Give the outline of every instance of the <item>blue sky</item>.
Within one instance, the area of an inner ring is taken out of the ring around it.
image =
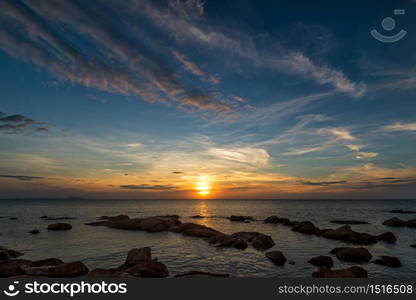
[[[0,1],[0,79],[2,90],[0,101],[0,197],[61,197],[76,196],[100,198],[193,198],[202,196],[217,198],[412,198],[416,189],[416,118],[416,66],[414,23],[416,1],[364,1],[358,4],[347,1],[206,1],[191,0],[151,1],[146,0],[106,1],[33,0],[17,1]],[[406,29],[407,35],[397,43],[381,43],[369,34],[373,28],[388,36]],[[396,19],[396,27],[390,33],[382,28],[381,22],[386,16]],[[394,9],[405,9],[405,15],[394,15]]]

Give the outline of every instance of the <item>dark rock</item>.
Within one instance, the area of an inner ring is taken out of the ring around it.
[[[330,221],[331,223],[338,224],[355,225],[368,224],[369,224],[369,223],[365,221],[351,220],[334,220]]]
[[[135,248],[129,251],[127,257],[125,264],[125,265],[130,266],[136,265],[136,264],[144,262],[150,262],[151,260],[151,250],[149,247],[145,247],[139,249]]]
[[[95,226],[105,226],[118,229],[129,230],[134,230],[152,232],[157,232],[166,231],[175,226],[180,224],[179,216],[175,215],[169,216],[157,216],[141,218],[130,218],[125,215],[120,215],[115,217],[108,217],[108,219],[96,222],[86,223],[86,225]]]
[[[52,266],[56,266],[65,263],[61,260],[56,258],[47,258],[49,259],[44,259],[36,261],[31,262],[31,267],[39,267]]]
[[[260,234],[252,240],[252,247],[257,250],[266,250],[273,247],[275,244],[271,237],[267,235],[261,234]]]
[[[49,217],[45,215],[40,217],[41,219],[45,219]]]
[[[193,215],[195,216],[190,216],[190,218],[195,219],[202,219],[207,217],[199,215]]]
[[[31,261],[22,259],[10,259],[12,260],[8,260],[0,261],[0,277],[8,277],[24,275],[25,273],[23,268],[30,267]]]
[[[353,231],[349,225],[345,225],[336,229],[328,230],[324,232],[322,232],[322,237],[328,238],[331,239],[347,241],[352,243],[365,245],[370,244],[377,243],[379,239],[375,236],[365,233],[361,233]]]
[[[231,276],[228,274],[222,274],[214,273],[199,271],[187,271],[189,272],[185,272],[174,275],[175,278],[213,278],[211,277],[220,278],[227,278]]]
[[[237,239],[237,240],[233,245],[234,248],[241,250],[245,250],[248,246],[247,242],[241,239]]]
[[[7,260],[12,258],[16,258],[21,256],[24,254],[18,251],[9,249],[2,247],[0,247],[0,261],[3,260]]]
[[[334,264],[332,258],[328,256],[318,256],[313,258],[308,261],[309,263],[315,266],[326,267],[331,268],[333,265]]]
[[[287,260],[285,256],[284,256],[282,252],[278,251],[269,251],[271,252],[266,252],[265,256],[271,260],[275,265],[281,266],[285,264]]]
[[[65,217],[47,217],[42,219],[50,221],[63,220],[72,220],[77,218],[73,217],[69,217],[63,216]]]
[[[233,216],[229,217],[229,220],[235,222],[246,222],[255,221],[255,219],[253,217],[249,216],[243,216],[231,215]]]
[[[390,213],[405,214],[415,214],[416,212],[416,211],[410,210],[405,210],[399,209],[397,210],[391,210]]]
[[[35,229],[28,232],[31,234],[38,234],[41,232],[37,229]]]
[[[10,220],[17,220],[19,218],[15,217],[11,217]]]
[[[377,236],[378,240],[384,241],[389,243],[393,243],[397,240],[395,236],[392,232],[386,232]]]
[[[72,262],[70,263],[66,263],[55,266],[49,269],[48,273],[48,277],[75,277],[84,275],[88,273],[88,268],[81,262]]]
[[[394,218],[392,218],[383,222],[382,224],[386,226],[397,227],[402,227],[407,225],[407,222],[396,217]]]
[[[125,272],[122,272],[135,277],[154,278],[159,278],[168,277],[169,273],[167,268],[163,263],[151,261],[152,262],[144,262],[133,266],[123,271]]]
[[[352,231],[351,227],[349,225],[345,225],[336,229],[327,230],[326,232],[322,233],[322,237],[338,240],[344,240],[348,239]]]
[[[205,238],[209,238],[214,237],[219,235],[223,235],[222,233],[209,227],[203,225],[191,223],[184,223],[179,225],[172,228],[171,231],[174,232],[183,234],[189,236]]]
[[[110,218],[107,216],[102,216],[97,219],[101,220],[107,220]],[[97,270],[105,270],[103,269],[94,269]]]
[[[415,248],[416,248],[416,244],[411,244],[410,247]]]
[[[264,220],[264,223],[277,224],[281,224],[290,226],[293,225],[291,221],[287,218],[281,218],[277,216],[270,216]]]
[[[288,264],[293,265],[295,265],[295,261],[289,261]]]
[[[368,274],[366,270],[358,266],[354,266],[349,268],[345,269],[332,270],[328,268],[322,268],[318,271],[313,273],[311,277],[318,278],[367,278]]]
[[[357,248],[347,247],[339,247],[341,248],[336,248],[329,252],[336,255],[338,259],[348,262],[368,262],[371,260],[372,256],[370,252],[365,248],[361,247]]]
[[[414,219],[407,221],[407,222],[406,226],[409,227],[416,227],[416,219]]]
[[[292,227],[292,231],[299,232],[305,234],[320,234],[320,230],[311,222],[309,221],[305,221],[297,224]]]
[[[399,259],[395,257],[387,256],[380,256],[380,258],[373,261],[373,263],[390,267],[394,268],[401,267],[402,265]]]
[[[72,229],[72,225],[65,223],[54,223],[56,224],[52,224],[48,225],[47,229],[53,231],[63,231]]]

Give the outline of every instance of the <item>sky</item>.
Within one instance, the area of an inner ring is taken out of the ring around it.
[[[0,198],[56,198],[75,197],[121,199],[180,199],[189,198],[284,199],[416,198],[416,33],[415,23],[416,1],[335,1],[163,0],[95,0],[0,0]],[[405,37],[394,43],[382,43],[369,34],[374,29],[387,36],[406,30]],[[390,30],[383,29],[382,22],[385,17],[394,18],[396,27]],[[394,15],[394,9],[405,9],[405,15]]]

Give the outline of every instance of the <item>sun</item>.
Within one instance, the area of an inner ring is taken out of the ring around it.
[[[198,192],[198,194],[202,196],[206,196],[210,194],[211,192],[211,187],[208,178],[205,176],[200,176],[199,180],[196,185],[195,188]]]

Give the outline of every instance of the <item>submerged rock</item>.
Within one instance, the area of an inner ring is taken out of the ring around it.
[[[289,220],[291,219],[285,218],[281,218],[277,216],[270,216],[264,220],[264,223],[277,224],[281,224],[291,226],[293,225],[293,222]]]
[[[333,220],[329,222],[336,224],[355,225],[358,225],[369,224],[369,222],[356,220]]]
[[[331,268],[333,265],[334,264],[332,258],[328,256],[318,256],[309,260],[308,262],[313,265],[316,266]]]
[[[63,231],[72,229],[72,225],[65,223],[54,223],[56,224],[52,224],[48,225],[47,229],[53,231]]]
[[[380,256],[380,258],[373,261],[373,263],[390,267],[394,268],[401,267],[402,265],[399,259],[395,257],[387,256]]]
[[[269,251],[271,252],[266,252],[265,255],[268,258],[276,265],[281,266],[285,264],[287,260],[286,258],[281,251]]]
[[[416,244],[411,244],[410,247],[415,248],[416,248]]]
[[[255,219],[253,217],[249,216],[243,216],[231,215],[233,216],[229,217],[229,220],[235,222],[248,222],[255,221]]]
[[[416,211],[410,210],[396,209],[398,210],[391,210],[390,213],[405,214],[415,214],[416,212]]]
[[[355,266],[345,269],[332,270],[328,268],[322,268],[316,272],[312,273],[312,277],[317,278],[367,278],[368,274],[366,270],[361,267],[357,266]]]
[[[330,251],[332,252],[329,252],[336,255],[338,259],[348,262],[368,262],[371,260],[372,256],[371,254],[366,248],[362,247],[357,248],[347,247],[339,247],[341,248],[336,248]]]
[[[37,229],[35,229],[28,232],[31,234],[35,234],[35,235],[40,233],[41,232]]]
[[[407,222],[403,220],[396,217],[389,219],[383,222],[382,224],[386,226],[397,227],[403,227],[407,225]]]
[[[214,277],[219,278],[227,278],[231,276],[229,274],[213,273],[201,271],[188,271],[186,272],[185,272],[174,275],[175,278],[210,278]]]

